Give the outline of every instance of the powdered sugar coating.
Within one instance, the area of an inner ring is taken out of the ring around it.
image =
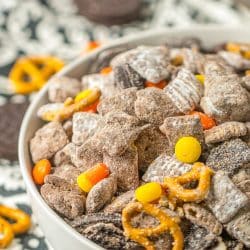
[[[92,113],[82,112],[78,112],[73,115],[73,121],[72,119],[73,125],[73,131],[72,142],[77,145],[79,146],[83,144],[88,138],[94,135],[94,134],[98,129],[99,124],[100,120],[100,116],[96,114]]]
[[[138,118],[143,121],[157,125],[158,125],[162,124],[165,118],[171,116],[173,116],[181,114],[181,113],[176,106],[168,96],[161,89],[155,88],[147,88],[137,92],[137,99],[135,102],[135,113]]]
[[[131,145],[122,155],[116,156],[111,156],[109,155],[110,154],[104,153],[103,157],[103,161],[109,168],[111,172],[111,173],[115,173],[117,177],[117,181],[118,189],[125,191],[132,190],[138,187],[139,183],[138,162],[138,154],[137,150],[135,146]]]
[[[186,136],[192,136],[196,138],[203,146],[204,148],[204,135],[202,126],[200,120],[199,116],[195,115],[185,115],[187,116],[183,116],[167,117],[164,121],[164,122],[160,127],[161,132],[165,134],[168,139],[170,145],[172,149],[171,153],[174,153],[174,147],[179,138]]]
[[[178,108],[181,113],[185,113],[186,114],[195,109],[198,105],[203,94],[203,86],[195,77],[189,70],[183,68],[178,72],[177,77],[170,82],[164,89],[165,94],[166,94]]]
[[[30,150],[33,162],[37,163],[36,162],[42,159],[50,159],[54,154],[65,146],[68,142],[68,138],[62,126],[59,122],[51,122],[46,124],[42,127],[36,131],[35,136],[31,139],[30,144]]]
[[[122,90],[118,93],[115,95],[109,97],[103,98],[102,99],[97,108],[98,112],[102,115],[104,115],[112,111],[121,111],[126,113],[130,115],[134,115],[135,113],[134,106],[134,102],[135,102],[137,97],[136,96],[137,88],[132,87],[134,88],[130,88]]]
[[[49,84],[48,93],[49,101],[53,102],[54,103],[62,103],[69,97],[75,97],[81,89],[81,85],[80,81],[74,78],[64,77],[66,76],[61,76],[59,77],[54,77],[47,83]]]
[[[173,157],[165,154],[162,154],[154,160],[150,165],[145,173],[142,177],[142,179],[146,182],[158,182],[162,183],[164,181],[164,177],[174,177],[179,176],[191,170],[191,165],[183,163],[180,162]]]
[[[247,210],[244,210],[239,214],[231,221],[226,225],[226,229],[231,236],[243,242],[246,247],[250,247],[250,207],[249,205]]]
[[[204,131],[205,135],[205,142],[208,143],[216,143],[228,140],[234,138],[243,136],[247,134],[247,129],[244,123],[231,121],[232,122],[226,122],[224,123],[207,130]]]
[[[90,191],[87,196],[86,203],[86,209],[87,213],[95,213],[101,210],[106,204],[110,202],[117,189],[117,180],[115,175],[111,174],[109,177],[102,180],[95,185]]]
[[[212,179],[212,182],[209,194],[206,200],[206,203],[216,217],[220,222],[225,223],[229,222],[238,212],[242,208],[243,208],[247,205],[249,201],[246,195],[239,190],[230,179],[223,171],[219,171],[215,173]]]
[[[107,74],[92,74],[86,75],[82,77],[82,89],[94,88],[96,87],[100,89],[102,94],[102,98],[104,97],[111,96],[117,92],[118,91],[114,84],[114,76],[112,71],[111,73]]]

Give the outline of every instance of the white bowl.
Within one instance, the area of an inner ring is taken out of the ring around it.
[[[52,247],[56,250],[67,250],[72,249],[77,250],[98,249],[102,249],[102,248],[85,238],[72,228],[51,209],[45,202],[40,195],[39,191],[33,181],[31,175],[32,163],[29,151],[29,141],[34,134],[34,133],[42,124],[41,120],[36,116],[36,112],[40,106],[48,102],[47,96],[48,84],[39,93],[31,104],[27,111],[22,124],[19,140],[19,157],[22,174],[25,182],[30,199],[33,211],[35,214],[41,228]],[[87,72],[89,66],[99,52],[107,48],[117,46],[132,45],[139,45],[143,44],[150,45],[156,45],[161,44],[170,39],[174,41],[175,38],[194,37],[200,38],[205,46],[210,46],[227,41],[233,41],[250,42],[250,29],[247,27],[233,27],[197,26],[192,28],[178,28],[144,32],[133,36],[122,38],[107,46],[101,48],[85,56],[78,58],[67,66],[60,72],[56,75],[65,75],[77,78],[79,78]]]

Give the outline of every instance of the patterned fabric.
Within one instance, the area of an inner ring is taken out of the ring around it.
[[[39,51],[40,54],[50,54],[55,55],[64,60],[69,61],[78,56],[86,43],[90,40],[97,40],[105,43],[115,38],[147,29],[162,26],[185,26],[197,23],[223,23],[238,24],[250,19],[250,12],[243,8],[235,5],[232,0],[208,0],[204,1],[194,0],[143,0],[141,12],[138,20],[126,25],[106,27],[102,25],[93,23],[81,16],[77,15],[77,9],[72,0],[9,0],[0,2],[0,105],[10,102],[20,103],[33,98],[34,94],[26,97],[19,95],[13,95],[9,87],[10,85],[7,75],[16,58],[24,54],[35,54]],[[13,162],[3,159],[0,162],[0,202],[10,206],[20,208],[31,214],[32,214],[25,188],[19,169],[18,162]],[[32,215],[33,225],[29,233],[21,237],[17,237],[8,249],[12,250],[33,249],[45,250],[50,249],[39,228],[33,215]]]

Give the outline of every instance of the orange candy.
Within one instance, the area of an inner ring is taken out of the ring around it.
[[[107,166],[103,163],[98,163],[100,164],[97,164],[93,167],[82,173],[78,176],[77,181],[78,185],[83,191],[88,192],[92,189],[93,186],[103,179],[109,176],[109,170]]]
[[[111,71],[112,73],[112,67],[106,67],[102,69],[100,73],[105,75],[110,73]]]
[[[216,126],[216,123],[214,119],[205,114],[201,112],[195,111],[194,111],[189,114],[194,115],[199,115],[201,122],[202,125],[204,130],[206,130],[210,129],[215,126]]]
[[[84,52],[90,52],[99,47],[100,47],[101,43],[100,45],[100,42],[96,41],[90,41],[86,46],[84,50]]]
[[[154,87],[162,89],[167,85],[167,82],[164,80],[161,81],[157,83],[153,83],[149,81],[146,81],[145,86],[146,87]]]
[[[33,178],[35,183],[39,185],[45,184],[44,183],[44,179],[46,175],[50,174],[51,170],[51,166],[50,161],[46,159],[41,159],[43,160],[38,161],[35,165],[32,172]]]

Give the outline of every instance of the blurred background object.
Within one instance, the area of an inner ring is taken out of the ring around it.
[[[103,1],[97,0],[74,0],[77,7],[78,7],[79,13],[85,16],[89,19],[96,22],[109,25],[120,24],[127,23],[137,18],[140,10],[141,0],[101,0]]]
[[[0,203],[4,201],[6,205],[20,208],[31,214],[31,211],[17,161],[17,145],[18,133],[23,114],[29,103],[35,95],[34,93],[28,95],[14,94],[11,86],[11,82],[8,77],[10,71],[17,59],[21,56],[37,55],[42,56],[55,56],[66,63],[81,55],[90,41],[97,41],[102,45],[119,37],[145,30],[163,27],[189,26],[197,24],[216,24],[239,25],[250,24],[249,0],[129,0],[0,0],[0,129]],[[21,237],[15,239],[9,249],[27,249],[46,250],[50,248],[35,222],[33,216],[33,226],[29,233]]]

